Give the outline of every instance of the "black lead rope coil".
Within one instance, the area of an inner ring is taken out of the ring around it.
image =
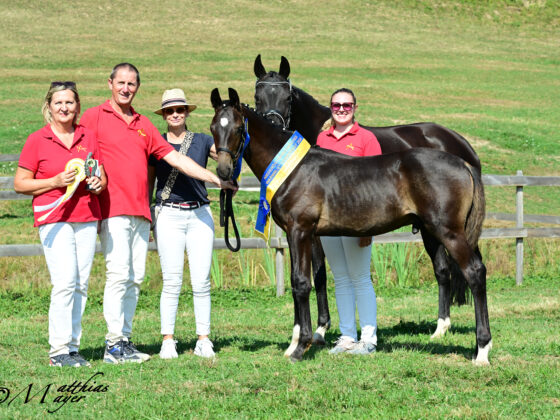
[[[224,237],[226,245],[230,251],[235,252],[240,251],[241,245],[240,236],[235,221],[232,203],[233,190],[220,190],[220,226],[224,228]],[[234,248],[231,244],[229,240],[229,226],[228,219],[231,219],[232,224],[235,235],[236,241],[236,245]]]

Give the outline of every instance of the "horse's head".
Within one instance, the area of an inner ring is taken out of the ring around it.
[[[290,67],[288,60],[282,55],[279,72],[271,71],[267,73],[261,61],[260,53],[255,59],[254,68],[254,72],[257,79],[255,87],[255,101],[256,111],[262,114],[273,123],[281,126],[285,129],[289,127],[289,123],[291,108],[291,99],[292,87],[289,79]]]
[[[212,134],[214,138],[218,158],[217,175],[224,180],[231,180],[235,169],[236,163],[242,151],[244,143],[244,121],[238,94],[235,89],[229,88],[229,100],[223,102],[216,87],[211,93],[211,102],[215,112],[210,128]]]

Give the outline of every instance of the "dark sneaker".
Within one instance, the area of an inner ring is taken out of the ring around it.
[[[81,355],[77,352],[71,352],[69,353],[70,357],[71,357],[78,362],[80,366],[91,367],[91,364]]]
[[[145,361],[126,347],[127,341],[121,340],[113,345],[109,345],[106,341],[106,345],[103,362],[111,364],[132,363],[141,363]]]
[[[131,353],[131,354],[135,354],[136,356],[140,358],[144,361],[150,360],[151,358],[152,357],[148,354],[139,351],[135,346],[132,341],[128,340],[130,341],[125,341],[125,349]]]
[[[64,367],[68,366],[73,367],[79,367],[81,366],[79,362],[68,354],[59,354],[61,355],[54,356],[50,358],[50,366]]]

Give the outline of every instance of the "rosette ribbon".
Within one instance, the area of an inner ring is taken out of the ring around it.
[[[75,170],[76,175],[72,183],[68,185],[65,194],[63,195],[55,201],[49,204],[38,206],[34,206],[34,211],[38,213],[49,210],[49,212],[38,218],[38,222],[43,222],[61,205],[72,197],[81,181],[82,181],[86,178],[84,166],[85,167],[84,159],[74,158],[67,162],[65,169],[66,171],[71,170]]]

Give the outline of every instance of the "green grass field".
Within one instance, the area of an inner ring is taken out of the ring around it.
[[[163,130],[163,120],[154,114],[164,89],[180,86],[199,107],[189,119],[189,128],[207,133],[213,113],[209,99],[212,88],[237,88],[242,101],[253,105],[253,61],[261,53],[266,70],[277,70],[282,54],[290,60],[292,82],[326,104],[332,91],[343,86],[353,89],[359,101],[358,121],[368,125],[389,125],[431,120],[465,135],[482,159],[483,173],[539,175],[559,175],[560,2],[549,0],[461,0],[301,1],[293,0],[210,2],[107,1],[62,3],[49,0],[0,1],[0,154],[19,153],[28,134],[42,126],[41,104],[51,80],[76,80],[84,110],[109,98],[106,79],[115,63],[132,61],[141,71],[142,85],[133,105]],[[225,279],[219,285],[214,278],[212,335],[219,355],[214,363],[193,357],[194,319],[188,281],[184,287],[178,325],[180,359],[171,362],[155,359],[143,365],[110,367],[101,362],[105,326],[101,307],[104,276],[103,259],[96,255],[84,321],[83,352],[94,363],[90,370],[58,370],[47,367],[48,274],[43,257],[0,258],[0,418],[111,418],[129,416],[142,419],[193,418],[513,418],[553,419],[560,417],[560,336],[558,332],[560,307],[560,247],[557,240],[526,240],[524,286],[514,287],[514,241],[482,241],[481,248],[488,270],[489,315],[494,341],[490,368],[476,369],[469,363],[474,344],[473,307],[452,308],[453,333],[440,341],[429,341],[437,312],[437,289],[425,254],[418,263],[419,281],[414,287],[377,287],[379,322],[379,352],[370,358],[330,357],[325,350],[312,348],[302,363],[292,365],[281,356],[290,339],[293,310],[291,295],[275,298],[262,250],[233,255],[224,250],[215,253]],[[149,354],[159,352],[159,296],[161,276],[157,254],[149,253],[146,279],[135,320],[135,341]],[[0,202],[0,244],[39,242],[29,202]],[[559,215],[560,199],[557,188],[525,188],[525,213]],[[92,392],[76,403],[69,402],[54,413],[60,386],[87,379],[97,372],[103,373],[91,380],[108,387],[106,392]],[[257,195],[239,192],[235,206],[243,237],[252,236]],[[487,188],[487,211],[515,212],[513,188]],[[334,289],[329,290],[333,327],[326,336],[330,343],[338,336]],[[12,175],[16,163],[0,163],[0,176]],[[25,395],[31,382],[34,399],[25,404]],[[510,226],[504,222],[487,222],[487,226]],[[44,404],[39,402],[49,384]]]

